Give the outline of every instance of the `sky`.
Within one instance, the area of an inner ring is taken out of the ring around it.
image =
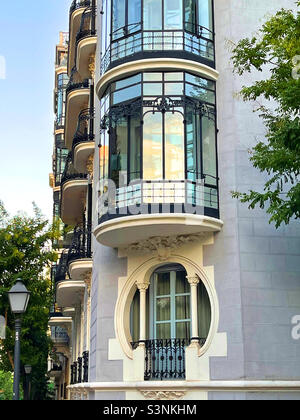
[[[8,2],[1,1],[0,28],[0,199],[9,213],[13,215],[22,210],[32,215],[32,204],[33,200],[49,220],[52,216],[52,191],[49,185],[49,173],[53,171],[51,159],[53,147],[54,114],[53,105],[55,47],[59,40],[59,31],[68,31],[69,9],[72,0],[16,0]]]

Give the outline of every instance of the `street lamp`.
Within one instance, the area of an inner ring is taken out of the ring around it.
[[[21,315],[25,313],[27,308],[28,303],[30,296],[30,292],[26,288],[23,283],[21,279],[17,279],[16,284],[12,287],[8,293],[11,310],[16,316],[15,323],[15,339],[14,362],[14,372],[13,395],[13,400],[19,400],[20,369],[20,344],[21,322]]]
[[[26,395],[25,400],[30,400],[31,389],[30,382],[30,377],[32,370],[32,366],[30,365],[25,365],[24,368],[26,375]]]

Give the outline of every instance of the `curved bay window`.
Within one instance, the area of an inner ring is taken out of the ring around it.
[[[192,337],[192,316],[191,287],[187,279],[187,273],[181,265],[172,264],[158,269],[152,275],[146,298],[146,308],[141,309],[139,289],[132,300],[130,316],[130,328],[134,349],[140,342],[139,338],[140,330],[140,310],[146,310],[146,334],[147,338],[145,342],[146,351],[145,370],[145,380],[154,379],[185,379],[185,350],[192,340],[197,340],[202,347],[207,339],[211,324],[211,309],[209,295],[204,285],[200,280],[197,289],[198,337]]]
[[[184,203],[195,207],[204,215],[219,218],[216,127],[215,92],[215,82],[184,72],[148,72],[134,75],[111,84],[101,101],[101,111],[102,117],[101,128],[100,163],[100,193],[104,194],[107,190],[108,180],[113,180],[116,187],[115,195],[110,201],[117,210],[117,215],[130,215],[122,210],[134,205],[144,206],[170,204],[169,212],[176,213],[176,204]],[[100,223],[110,217],[107,213],[107,205],[99,209]],[[188,207],[184,212],[190,212]]]
[[[120,60],[125,60],[160,56],[158,51],[163,51],[163,56],[169,53],[169,57],[186,58],[196,60],[212,66],[214,65],[214,39],[213,16],[213,0],[104,0],[103,5],[102,40],[102,74],[110,67],[117,65]]]

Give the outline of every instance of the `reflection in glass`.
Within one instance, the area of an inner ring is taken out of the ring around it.
[[[141,28],[141,23],[140,25],[141,19],[141,0],[128,0],[128,29],[129,33],[135,32]]]
[[[206,184],[217,185],[216,175],[217,176],[216,170],[217,166],[216,164],[217,160],[216,155],[216,138],[215,125],[214,120],[210,119],[206,116],[202,117],[202,133],[203,155],[203,169],[206,176],[205,180]]]
[[[113,0],[113,16],[112,23],[113,39],[116,39],[122,36],[121,31],[118,31],[119,29],[124,27],[125,25],[125,8],[126,2],[123,0]]]
[[[153,73],[149,72],[150,73],[144,73],[143,78],[144,81],[162,81],[162,73],[157,72]]]
[[[162,84],[160,83],[145,83],[143,88],[144,90],[144,95],[148,96],[149,95],[154,95],[161,96],[162,94]]]
[[[157,298],[156,301],[156,320],[159,321],[166,321],[170,320],[170,297],[166,297],[162,298]]]
[[[162,154],[162,141],[163,137],[162,128],[162,114],[158,112],[154,113],[155,114],[149,112],[145,115],[144,119],[143,130],[143,178],[146,180],[152,180],[163,179]]]
[[[171,72],[167,72],[169,73],[165,73],[165,81],[183,81],[183,79],[184,73],[180,72],[175,72],[177,73]]]
[[[183,83],[178,83],[166,83],[165,86],[165,95],[178,95],[182,96],[184,93],[184,87]]]
[[[185,160],[184,145],[184,131],[183,116],[177,112],[173,114],[171,113],[166,113],[165,120],[165,167],[165,179],[174,180],[181,180],[185,179],[184,173],[185,169],[184,160]]]
[[[144,30],[161,30],[162,28],[162,0],[144,0],[143,23],[144,21]]]
[[[160,273],[155,275],[157,284],[156,286],[157,288],[157,296],[165,296],[170,294],[170,273],[168,272],[166,273]]]
[[[197,29],[196,27],[197,21],[197,0],[184,0],[185,20],[185,29],[190,32],[195,33],[196,33]]]
[[[208,90],[204,88],[186,83],[186,95],[197,99],[205,102],[209,102],[210,103],[215,104],[215,92]]]
[[[204,27],[212,31],[213,31],[213,13],[212,0],[202,0],[198,2],[199,6],[199,25]]]
[[[182,1],[183,0],[164,0],[164,29],[182,29],[183,18]]]
[[[130,118],[130,168],[129,181],[135,180],[140,178],[141,148],[141,127],[140,116],[134,116]]]
[[[121,171],[127,171],[127,156],[128,134],[128,127],[126,118],[118,119],[118,122],[113,124],[111,130],[111,145],[110,168],[110,176],[117,186],[119,186],[119,177]]]
[[[141,86],[142,85],[138,84],[118,91],[114,93],[113,94],[113,101],[112,99],[113,104],[118,104],[118,103],[127,101],[134,98],[142,96],[141,95]]]
[[[112,82],[111,89],[113,91],[124,88],[131,85],[141,82],[141,74],[137,74],[137,75],[132,76],[118,81],[113,83]]]

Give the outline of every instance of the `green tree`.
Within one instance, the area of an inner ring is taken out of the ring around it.
[[[6,338],[2,343],[0,349],[0,370],[7,372],[13,372],[14,336],[14,318],[10,311],[7,293],[15,282],[17,278],[21,278],[31,295],[27,310],[22,319],[21,354],[21,366],[28,364],[32,365],[32,397],[36,400],[41,400],[46,398],[48,392],[47,377],[47,359],[51,345],[51,341],[47,335],[48,327],[49,310],[52,302],[52,288],[50,278],[50,271],[51,263],[57,260],[57,253],[51,249],[50,243],[58,236],[57,230],[47,222],[41,214],[38,208],[34,205],[34,214],[31,218],[23,213],[13,217],[9,216],[0,202],[0,313],[5,315],[7,321]],[[24,370],[21,368],[21,379],[25,384]]]
[[[235,71],[240,75],[257,71],[262,72],[265,78],[254,83],[250,86],[244,86],[241,91],[241,95],[244,101],[255,101],[260,104],[255,111],[259,113],[265,124],[267,130],[266,139],[259,142],[250,152],[250,159],[254,167],[262,172],[266,172],[269,176],[263,191],[233,192],[232,196],[239,199],[244,203],[249,203],[249,208],[253,208],[258,205],[262,208],[267,208],[267,212],[270,216],[270,223],[274,221],[277,228],[283,223],[288,224],[291,218],[300,218],[300,185],[299,181],[300,161],[300,76],[298,72],[300,60],[300,12],[295,13],[291,10],[281,9],[260,28],[257,36],[240,40],[234,47],[232,51],[232,59]],[[296,6],[300,6],[299,0]]]

